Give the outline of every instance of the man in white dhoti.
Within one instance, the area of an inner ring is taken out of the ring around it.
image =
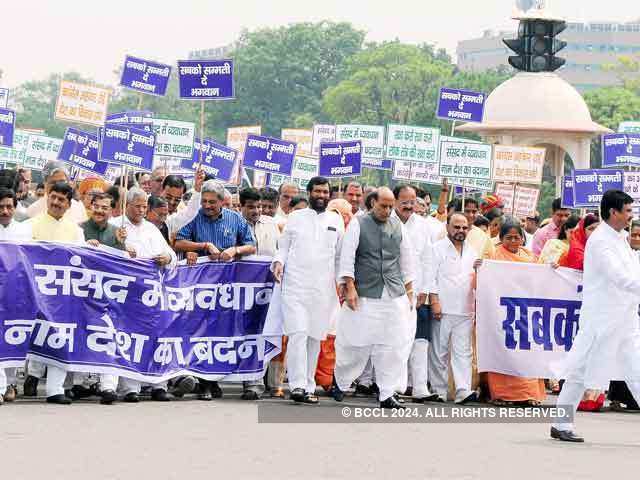
[[[337,321],[335,383],[333,394],[335,400],[342,401],[344,392],[361,373],[370,357],[376,374],[376,381],[379,388],[380,408],[405,408],[394,396],[399,377],[402,373],[402,364],[407,361],[407,341],[413,290],[412,251],[410,238],[399,219],[392,216],[395,200],[392,191],[383,186],[376,192],[371,213],[354,218],[350,223],[343,241],[339,273],[346,304],[342,307]]]
[[[428,391],[428,364],[429,328],[430,308],[427,304],[427,293],[422,293],[417,296],[415,307],[409,317],[405,355],[405,360],[402,365],[402,370],[397,388],[399,392],[404,393],[407,388],[407,381],[409,374],[411,378],[411,395],[414,402],[419,403],[436,399],[437,395]],[[392,216],[400,220],[403,224],[412,246],[412,270],[414,274],[413,286],[415,291],[420,292],[424,290],[421,286],[425,280],[431,278],[431,261],[432,253],[431,230],[425,219],[414,212],[417,196],[415,188],[409,185],[398,185],[393,191],[395,199],[395,209]]]
[[[272,265],[272,271],[277,282],[281,283],[284,332],[288,337],[286,362],[287,366],[291,399],[297,402],[313,404],[319,403],[315,393],[315,375],[320,348],[320,341],[325,339],[330,326],[330,320],[339,306],[335,280],[344,228],[342,217],[325,211],[330,197],[329,181],[323,177],[314,177],[308,182],[309,207],[290,213]]]
[[[0,241],[11,241],[20,242],[32,240],[32,232],[29,224],[21,223],[17,222],[14,218],[15,213],[18,202],[14,191],[0,186]],[[15,386],[16,382],[15,376],[16,368],[0,368],[0,405],[7,401],[14,401],[17,393]]]
[[[589,238],[585,250],[583,284],[583,297],[579,323],[580,327],[563,369],[564,384],[557,402],[557,406],[570,406],[574,415],[585,390],[590,388],[605,390],[611,380],[625,380],[629,389],[636,401],[640,403],[640,331],[638,321],[638,304],[640,300],[640,262],[627,241],[623,230],[632,219],[632,198],[622,191],[610,190],[603,195],[600,210],[603,221]],[[581,442],[585,440],[573,433],[573,423],[555,422],[551,429],[551,437],[562,441]]]
[[[471,344],[474,267],[478,258],[478,253],[466,240],[470,228],[467,220],[463,214],[454,214],[449,217],[447,227],[447,237],[437,242],[433,247],[433,273],[430,285],[426,284],[428,290],[433,317],[432,328],[432,343],[429,352],[429,374],[432,387],[442,401],[446,401],[448,386],[448,360],[450,356],[456,390],[455,401],[460,404],[476,400],[476,392],[471,391],[472,371],[472,349]]]

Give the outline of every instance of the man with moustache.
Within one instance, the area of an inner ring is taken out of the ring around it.
[[[326,210],[330,195],[329,181],[323,177],[314,177],[308,182],[309,207],[290,213],[272,265],[272,271],[277,282],[281,284],[281,300],[284,322],[284,333],[288,336],[287,353],[287,365],[291,400],[298,403],[317,404],[315,375],[320,348],[320,341],[325,339],[330,326],[330,320],[339,306],[335,280],[340,254],[340,246],[344,230],[344,223],[340,216]]]
[[[357,182],[350,182],[346,187],[344,197],[350,204],[352,208],[352,213],[354,216],[363,214],[365,212],[361,209],[363,198],[363,192],[362,185]]]

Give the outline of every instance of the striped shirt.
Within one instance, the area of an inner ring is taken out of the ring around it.
[[[220,215],[214,219],[206,216],[201,209],[195,218],[178,232],[176,240],[186,240],[201,243],[207,242],[214,244],[220,251],[236,246],[251,245],[255,244],[250,227],[244,218],[236,212],[223,208]]]

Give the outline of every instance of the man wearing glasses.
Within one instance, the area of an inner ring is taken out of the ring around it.
[[[450,358],[456,389],[455,402],[462,404],[476,399],[476,393],[471,390],[472,372],[472,351],[471,342],[474,268],[478,260],[478,254],[468,241],[469,224],[465,214],[455,213],[449,217],[447,225],[447,237],[439,241],[433,246],[432,273],[430,285],[423,284],[421,293],[429,292],[429,296],[433,318],[432,327],[432,344],[429,350],[429,374],[431,385],[442,401],[446,399],[448,384],[448,358]]]
[[[163,183],[167,175],[167,170],[163,167],[156,167],[152,172],[151,177],[150,192],[146,192],[155,195],[161,196],[163,189]]]
[[[197,215],[200,208],[201,198],[200,194],[205,175],[203,171],[197,171],[194,184],[194,192],[191,197],[185,208],[179,210],[178,208],[186,190],[186,185],[184,180],[181,176],[175,175],[168,175],[164,179],[160,196],[166,200],[169,214],[165,222],[167,226],[169,239],[172,242],[179,230],[192,221]]]

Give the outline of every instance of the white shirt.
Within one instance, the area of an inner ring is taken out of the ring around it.
[[[427,217],[423,217],[429,227],[432,245],[446,236],[446,224],[442,222],[430,215],[425,216]]]
[[[433,274],[429,293],[438,294],[443,314],[460,315],[469,315],[472,310],[472,287],[474,272],[473,265],[478,256],[475,250],[465,241],[460,255],[450,239],[446,237],[436,243],[433,247]]]
[[[151,259],[159,255],[167,254],[171,257],[171,261],[167,266],[171,268],[175,266],[177,262],[177,258],[175,253],[169,246],[159,230],[156,226],[144,219],[137,225],[133,224],[125,215],[124,217],[125,221],[124,226],[127,232],[126,247],[134,249],[136,253],[136,258],[147,259]],[[109,223],[119,228],[122,227],[122,222],[123,216],[110,219]]]
[[[360,222],[354,219],[349,223],[343,239],[340,258],[338,280],[342,282],[344,278],[355,278],[355,265],[356,253],[359,245],[360,233]],[[413,281],[414,277],[414,267],[415,257],[410,235],[404,225],[400,223],[402,231],[402,240],[400,244],[400,266],[403,278],[405,284]]]
[[[534,235],[533,234],[529,234],[526,230],[522,230],[524,231],[525,238],[525,242],[524,246],[530,249],[533,239]]]
[[[280,236],[280,230],[274,218],[263,215],[261,215],[255,225],[249,223],[256,245],[256,255],[273,257],[276,253],[277,249],[278,239]]]
[[[31,226],[31,224],[27,223],[23,223],[12,220],[7,227],[0,225],[0,240],[23,241],[32,241],[33,237]]]
[[[165,222],[168,228],[168,234],[170,239],[173,239],[176,234],[185,226],[195,219],[200,209],[201,203],[201,193],[194,191],[186,207],[180,209],[168,216]]]
[[[432,267],[432,250],[431,231],[427,223],[424,218],[414,213],[413,212],[403,225],[403,237],[406,235],[410,241],[411,249],[411,269],[413,273],[413,287],[415,292],[420,292],[423,284],[429,280]],[[400,220],[394,209],[392,216]]]

